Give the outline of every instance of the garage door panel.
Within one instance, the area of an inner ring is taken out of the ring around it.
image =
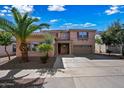
[[[92,46],[90,45],[74,45],[73,48],[73,53],[76,54],[85,54],[92,53]]]

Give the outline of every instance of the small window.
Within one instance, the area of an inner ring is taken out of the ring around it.
[[[88,39],[88,32],[78,32],[78,39]]]
[[[16,52],[16,44],[13,44],[13,52]]]
[[[65,40],[69,39],[69,33],[65,32],[64,32],[60,34],[60,38],[63,40]]]

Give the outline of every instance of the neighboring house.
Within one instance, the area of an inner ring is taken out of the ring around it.
[[[43,38],[43,34],[48,33],[52,34],[55,37],[54,48],[53,52],[50,54],[55,55],[72,55],[70,54],[77,55],[85,54],[94,53],[95,51],[95,36],[96,30],[86,29],[72,29],[68,30],[50,30],[48,31],[34,32],[27,40],[29,46],[29,50],[32,51],[33,51],[35,46],[36,46],[40,43],[41,43],[44,37]],[[17,50],[16,55],[19,56],[20,56],[20,52],[19,47],[20,42],[17,39]],[[34,52],[30,52],[29,55],[33,55]]]
[[[11,55],[15,55],[16,53],[16,43],[12,43],[11,45],[7,46],[8,53]],[[6,55],[5,51],[4,46],[0,46],[0,57],[5,56],[6,56]]]

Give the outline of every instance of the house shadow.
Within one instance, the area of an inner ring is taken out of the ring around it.
[[[75,55],[75,57],[85,57],[91,60],[115,60],[124,59],[123,57],[119,55],[115,55],[103,54],[98,54],[94,53],[96,54],[87,54],[83,55],[85,54],[81,55]]]
[[[48,62],[45,64],[44,64],[41,62],[39,57],[29,57],[29,62],[22,63],[20,59],[20,58],[15,57],[17,58],[12,59],[11,61],[5,62],[6,63],[0,65],[0,70],[9,70],[9,72],[4,76],[0,78],[0,88],[43,88],[43,85],[48,82],[45,82],[46,77],[30,78],[24,78],[30,74],[31,73],[27,74],[17,77],[13,77],[20,72],[25,69],[37,69],[36,72],[37,73],[41,76],[43,76],[45,74],[52,76],[56,74],[56,73],[60,71],[60,72],[65,73],[62,71],[58,69],[63,69],[64,67],[63,63],[61,58],[59,58],[59,59],[55,57],[49,58]]]
[[[4,80],[0,81],[0,88],[43,88],[44,80],[44,78],[33,78],[31,79],[15,79],[11,80],[13,79],[9,80],[11,79],[7,80]]]
[[[63,70],[64,66],[62,61],[60,58],[59,62],[56,60],[59,60],[55,57],[51,57],[49,58],[47,63],[45,63],[45,64],[41,62],[40,57],[32,56],[29,57],[29,62],[21,62],[21,58],[17,57],[9,61],[2,64],[0,64],[0,70],[16,69],[35,69],[50,68],[62,68]]]
[[[46,78],[54,76],[57,72],[65,73],[64,72],[62,69],[52,68],[54,69],[40,69],[36,72],[39,73],[40,73],[41,76],[46,74],[48,77]],[[48,82],[49,81],[45,81],[46,77],[44,77],[44,80],[42,84],[42,88],[44,88],[44,84],[47,84]]]
[[[29,79],[22,79],[25,77],[29,75],[29,74],[24,75],[19,77],[14,77],[14,75],[15,75],[21,71],[22,70],[17,69],[15,70],[10,70],[5,76],[0,78],[0,88],[22,88],[31,87],[38,86],[42,87],[43,83],[43,80],[45,80],[41,78]]]
[[[27,73],[26,75],[19,77],[15,78],[14,75],[18,73],[20,70],[16,70],[18,71],[11,71],[5,76],[1,78],[0,79],[0,88],[44,88],[44,84],[47,84],[49,82],[45,81],[46,77],[42,78],[38,77],[39,78],[31,78],[25,79],[23,78],[29,75]],[[56,74],[56,72],[60,72],[64,73],[64,71],[56,69],[40,69],[35,73],[40,73],[40,75],[47,74],[47,75],[51,75],[52,76]],[[10,79],[4,79],[6,78],[12,78]]]

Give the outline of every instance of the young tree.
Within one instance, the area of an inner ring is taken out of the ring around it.
[[[44,23],[37,25],[38,24],[34,24],[34,22],[38,22],[39,20],[39,19],[31,17],[30,17],[28,12],[24,13],[23,14],[19,12],[16,8],[12,8],[12,11],[11,9],[13,16],[15,22],[10,21],[4,18],[0,17],[0,29],[10,32],[16,37],[16,41],[17,39],[20,40],[21,44],[20,44],[19,48],[21,52],[22,60],[23,62],[27,62],[28,60],[28,51],[26,39],[33,31],[46,27],[44,28],[48,28],[49,26],[48,24]]]
[[[124,29],[121,30],[121,31],[117,33],[117,36],[118,44],[120,44],[121,49],[121,53],[124,57]]]
[[[104,44],[105,43],[107,45],[120,45],[121,49],[121,54],[124,55],[123,51],[124,53],[123,49],[124,51],[123,46],[124,48],[124,31],[123,26],[120,21],[121,20],[117,20],[113,22],[108,28],[106,32],[104,32],[101,36]]]
[[[12,42],[12,34],[8,32],[0,32],[0,44],[2,47],[3,45],[6,53],[6,55],[7,55],[9,60],[10,60],[10,56],[7,50],[7,46],[11,44],[12,44],[13,40]]]
[[[44,61],[43,63],[47,63],[46,62],[49,57],[48,55],[49,51],[53,50],[53,46],[49,44],[42,44],[38,45],[38,50],[39,48],[40,52],[42,52],[46,55],[40,59]]]
[[[103,42],[106,46],[108,46],[112,44],[113,44],[114,41],[112,36],[109,32],[105,31],[107,32],[103,32],[101,35],[101,38]]]
[[[54,36],[50,34],[44,34],[44,43],[52,45],[54,42]]]

